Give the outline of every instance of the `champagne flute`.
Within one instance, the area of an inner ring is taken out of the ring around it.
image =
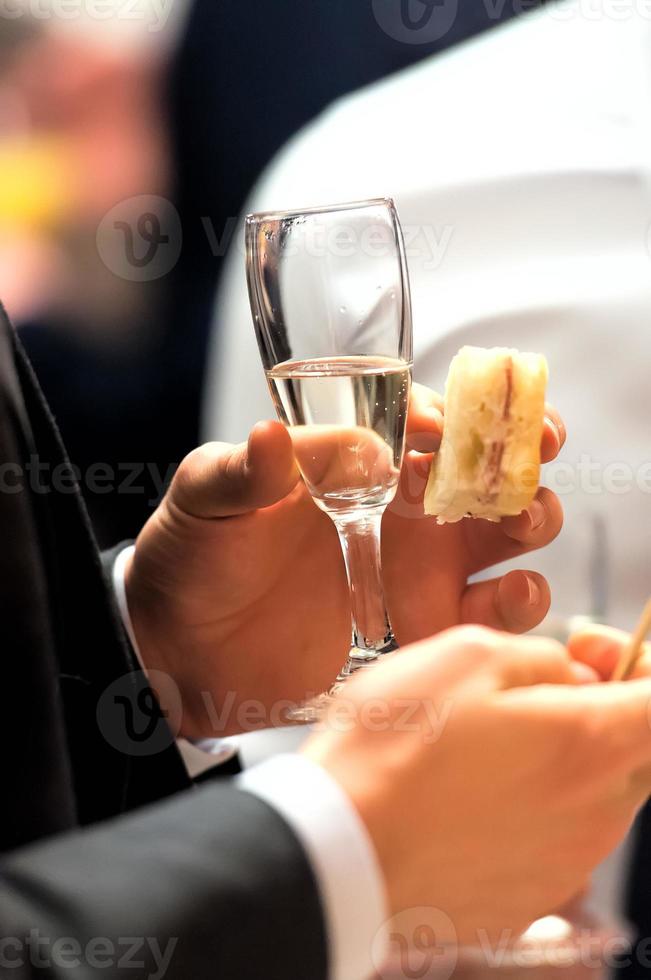
[[[262,361],[278,416],[288,429],[301,475],[317,506],[328,514],[338,530],[349,582],[352,625],[351,649],[333,690],[355,671],[372,664],[397,647],[385,603],[381,572],[380,541],[382,515],[396,493],[403,456],[412,364],[412,331],[410,292],[402,231],[393,200],[378,199],[342,205],[288,212],[251,214],[246,218],[246,264],[250,302]],[[291,712],[291,721],[314,721],[329,696],[324,696]]]

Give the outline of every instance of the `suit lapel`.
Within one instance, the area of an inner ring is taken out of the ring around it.
[[[78,487],[63,493],[51,488],[51,475],[70,467],[59,433],[21,345],[0,306],[1,389],[3,400],[0,423],[5,440],[13,434],[13,445],[0,444],[1,456],[26,470],[37,461],[43,475],[40,485],[48,492],[38,492],[28,486],[16,495],[0,494],[0,526],[8,543],[0,564],[0,583],[7,582],[16,566],[22,569],[4,593],[4,620],[15,631],[39,630],[22,639],[20,661],[31,665],[31,674],[14,678],[7,690],[17,703],[13,711],[14,731],[20,733],[20,715],[30,707],[30,745],[18,754],[31,787],[21,808],[26,813],[34,803],[34,780],[48,777],[56,787],[43,803],[43,819],[25,834],[28,840],[77,823],[88,824],[174,792],[190,783],[172,739],[152,758],[129,752],[109,737],[98,716],[98,706],[105,691],[120,678],[133,701],[141,699],[144,682],[125,639],[112,598],[104,580],[99,555]],[[45,703],[36,704],[32,692],[35,682]]]
[[[0,309],[0,463],[2,467],[0,486],[0,620],[2,624],[2,666],[0,728],[4,757],[3,775],[11,803],[0,810],[0,850],[8,850],[42,836],[69,828],[76,822],[72,778],[58,696],[57,665],[46,577],[41,557],[36,522],[29,494],[17,479],[34,447],[33,438],[14,365],[9,330],[4,311]]]

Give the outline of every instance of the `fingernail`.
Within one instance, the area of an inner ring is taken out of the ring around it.
[[[560,429],[556,422],[551,418],[549,416],[545,416],[545,422],[553,430],[560,444],[561,441],[561,434]]]
[[[546,510],[543,504],[538,500],[534,500],[529,507],[526,512],[530,522],[530,530],[533,531],[542,526],[546,519]]]
[[[426,410],[425,415],[438,427],[436,428],[442,429],[444,424],[444,418],[442,412],[436,408],[431,407]]]
[[[589,666],[577,661],[571,662],[571,669],[576,679],[579,684],[591,684],[598,683],[600,679],[599,675]]]
[[[529,605],[537,605],[541,597],[540,589],[537,583],[534,579],[527,575],[528,591],[528,601]]]
[[[585,645],[589,647],[590,657],[596,661],[607,662],[607,658],[612,658],[614,664],[619,657],[624,646],[625,639],[619,640],[614,636],[607,633],[601,633],[598,626],[593,626],[574,634],[569,638],[572,644],[582,641]]]

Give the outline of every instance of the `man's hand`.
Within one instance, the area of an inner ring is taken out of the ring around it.
[[[455,932],[437,935],[437,943],[456,942],[478,946],[484,937],[496,943],[508,929],[512,939],[537,918],[557,910],[586,886],[591,870],[622,840],[637,810],[651,791],[651,679],[619,684],[596,684],[594,672],[571,662],[564,648],[550,639],[514,637],[474,627],[462,627],[396,653],[371,670],[354,675],[303,752],[332,775],[353,802],[373,840],[386,883],[390,914],[426,907],[442,911]]]
[[[266,727],[271,707],[281,701],[300,701],[329,687],[345,659],[350,643],[349,600],[343,560],[336,530],[329,517],[317,508],[299,477],[288,432],[279,422],[264,422],[255,427],[247,443],[236,447],[212,443],[193,452],[183,461],[163,502],[141,532],[126,579],[129,607],[146,667],[171,674],[182,691],[184,711],[182,733],[190,737],[219,736],[239,730],[237,706],[253,699],[263,710],[250,727]],[[519,633],[540,623],[549,606],[548,583],[535,572],[515,572],[480,584],[468,585],[468,577],[496,563],[546,545],[558,534],[562,523],[561,505],[551,492],[542,488],[527,512],[496,525],[474,520],[441,527],[423,515],[422,499],[432,454],[441,442],[442,401],[429,390],[415,384],[408,418],[408,446],[399,492],[383,521],[383,563],[388,605],[398,641],[404,645],[454,625],[472,621]],[[543,438],[543,459],[553,459],[564,440],[564,427],[550,409]],[[228,698],[231,709],[216,731],[214,720]],[[216,710],[206,711],[206,698]]]
[[[595,625],[587,627],[570,638],[568,645],[569,652],[574,659],[594,670],[602,681],[610,681],[616,667],[625,648],[632,638],[624,632],[607,626]],[[642,654],[632,674],[632,679],[651,678],[651,645],[645,644]]]

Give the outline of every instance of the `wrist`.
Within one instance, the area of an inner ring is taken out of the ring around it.
[[[330,744],[331,740],[328,736],[315,735],[304,746],[301,753],[311,762],[321,767],[340,788],[349,800],[366,831],[384,881],[387,902],[390,910],[394,911],[400,906],[396,893],[396,878],[392,853],[396,848],[395,827],[387,826],[392,823],[387,807],[383,807],[377,791],[378,771],[373,765],[359,765],[356,760],[357,755],[351,745],[345,746],[337,739],[338,744]]]
[[[168,717],[173,713],[177,721],[176,729],[184,737],[193,738],[198,737],[198,733],[186,731],[187,726],[183,724],[185,713],[179,704],[179,691],[176,679],[165,663],[164,652],[157,640],[156,620],[161,618],[147,612],[147,605],[143,600],[143,588],[137,572],[135,547],[131,546],[119,555],[114,568],[114,587],[124,627],[128,634],[131,645],[141,667],[145,673],[163,711]]]
[[[148,583],[142,567],[142,560],[137,543],[124,554],[122,569],[123,585],[123,603],[120,603],[124,624],[141,664],[146,671],[157,670],[172,672],[173,657],[166,656],[166,650],[174,633],[169,614],[169,603],[162,594]],[[119,588],[115,587],[120,602]]]
[[[147,576],[147,556],[139,553],[137,544],[121,556],[120,582],[114,577],[115,589],[124,624],[139,662],[146,674],[163,711],[176,719],[176,730],[180,736],[191,741],[206,739],[220,739],[240,733],[238,728],[228,724],[231,716],[227,713],[223,718],[213,702],[213,694],[202,681],[200,654],[188,644],[187,630],[182,629],[172,607],[172,593],[151,583],[151,576]]]
[[[135,652],[144,670],[161,669],[161,650],[157,638],[161,625],[160,603],[155,603],[152,597],[147,595],[142,582],[142,578],[137,568],[136,551],[135,546],[124,556],[122,572],[123,580],[123,601],[120,605],[124,624]],[[155,613],[158,604],[159,614]],[[155,649],[158,655],[152,654]]]

